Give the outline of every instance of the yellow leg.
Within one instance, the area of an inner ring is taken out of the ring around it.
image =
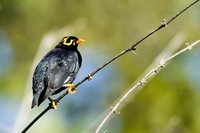
[[[49,97],[48,98],[51,103],[51,105],[53,109],[57,109],[57,101],[54,100]]]
[[[64,84],[63,87],[68,88],[68,93],[73,94],[77,93],[76,92],[76,87],[72,84]]]

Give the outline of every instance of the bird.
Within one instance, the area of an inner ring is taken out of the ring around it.
[[[82,57],[79,51],[78,50],[78,45],[86,41],[84,39],[80,39],[74,36],[66,36],[62,38],[62,39],[56,46],[55,48],[47,53],[37,65],[33,74],[32,83],[33,98],[31,108],[33,108],[37,105],[38,106],[46,99],[48,98],[51,102],[52,108],[57,109],[57,104],[56,100],[51,99],[50,95],[51,96],[59,93],[67,88],[68,89],[68,93],[72,93],[73,95],[76,91],[76,88],[72,83],[76,77],[77,74],[82,64]]]

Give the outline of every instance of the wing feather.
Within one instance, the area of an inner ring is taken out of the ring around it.
[[[78,72],[81,65],[81,57],[78,51],[68,51],[60,49],[55,49],[51,51],[41,60],[41,61],[36,68],[33,78],[33,93],[34,97],[33,99],[32,106],[33,108],[36,104],[39,105],[48,97],[53,94],[55,94],[61,91],[60,89],[64,83],[72,83],[76,76]]]

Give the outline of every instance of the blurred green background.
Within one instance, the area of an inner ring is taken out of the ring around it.
[[[151,1],[143,0],[52,0],[0,0],[0,108],[0,133],[19,132],[43,109],[49,104],[46,100],[39,108],[30,109],[32,96],[31,83],[31,67],[36,53],[43,55],[50,50],[40,47],[44,44],[52,48],[50,42],[56,45],[62,36],[72,34],[86,40],[85,44],[79,47],[83,57],[83,64],[77,78],[76,82],[93,70],[158,26],[164,19],[173,16],[178,11],[193,1],[173,0],[164,1],[158,0]],[[98,73],[91,82],[86,82],[80,86],[76,94],[65,97],[59,105],[58,110],[54,111],[50,111],[37,122],[29,131],[31,133],[42,133],[46,132],[51,133],[57,132],[62,133],[71,133],[88,132],[99,116],[136,80],[151,63],[169,42],[179,33],[185,33],[181,39],[184,43],[194,41],[199,39],[200,29],[200,3],[197,4],[173,22],[165,29],[160,31],[150,38],[146,39],[138,48],[136,57],[132,52],[119,59]],[[107,131],[114,133],[200,133],[200,79],[200,47],[196,47],[194,50],[183,54],[174,59],[171,64],[162,71],[133,98],[124,107],[121,111],[120,115],[115,115],[110,122],[105,125],[101,132]],[[26,101],[21,113],[25,116],[19,114],[19,110],[23,107],[22,100]],[[38,52],[39,48],[43,52]],[[36,59],[36,63],[41,59]],[[17,120],[20,121],[17,125]]]

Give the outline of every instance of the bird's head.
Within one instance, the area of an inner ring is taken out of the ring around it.
[[[66,36],[59,42],[58,47],[62,46],[60,47],[66,47],[77,48],[78,45],[86,41],[84,39],[80,39],[74,36]]]

